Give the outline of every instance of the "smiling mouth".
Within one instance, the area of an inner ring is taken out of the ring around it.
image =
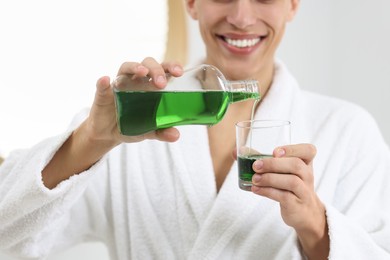
[[[230,38],[223,36],[219,36],[222,40],[228,44],[237,48],[249,48],[254,46],[259,43],[262,39],[262,37],[258,37],[250,39],[238,39]]]

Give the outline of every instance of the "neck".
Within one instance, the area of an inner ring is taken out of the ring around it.
[[[266,94],[271,86],[273,80],[274,72],[274,66],[272,63],[272,66],[268,66],[261,72],[263,72],[261,76],[259,78],[255,78],[259,81],[260,89],[260,95],[262,99]]]

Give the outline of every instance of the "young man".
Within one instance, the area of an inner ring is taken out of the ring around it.
[[[95,98],[89,113],[78,116],[69,130],[62,135],[44,141],[28,151],[10,156],[1,169],[0,178],[0,247],[8,250],[21,252],[27,256],[41,257],[58,248],[90,238],[103,240],[107,245],[113,259],[377,259],[390,258],[390,205],[384,202],[389,195],[390,152],[371,116],[358,107],[343,101],[321,96],[301,90],[283,63],[275,59],[275,52],[283,36],[286,24],[293,19],[299,4],[299,0],[186,0],[187,9],[192,18],[197,19],[207,52],[204,62],[217,66],[229,80],[256,79],[260,82],[262,101],[256,110],[255,119],[285,119],[292,122],[292,145],[276,148],[273,158],[255,161],[252,193],[241,191],[237,185],[237,166],[232,154],[234,147],[234,122],[250,118],[253,101],[232,104],[221,122],[211,127],[189,126],[160,130],[135,137],[120,136],[117,129],[113,94],[107,76],[98,80]],[[118,73],[152,77],[157,89],[166,86],[165,71],[179,77],[184,72],[179,64],[172,62],[160,64],[151,57],[141,62],[124,62]]]

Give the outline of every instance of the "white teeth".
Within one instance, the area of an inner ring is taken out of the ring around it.
[[[225,38],[225,41],[229,44],[239,48],[244,48],[251,47],[258,43],[260,40],[260,38],[248,39],[242,39],[244,40],[238,39],[233,39]]]

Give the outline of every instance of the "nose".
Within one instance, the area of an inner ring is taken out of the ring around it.
[[[257,18],[256,15],[256,10],[255,6],[252,6],[251,0],[236,0],[234,6],[232,6],[231,10],[227,17],[227,22],[228,22],[233,25],[237,28],[242,29],[244,29],[256,23]]]

